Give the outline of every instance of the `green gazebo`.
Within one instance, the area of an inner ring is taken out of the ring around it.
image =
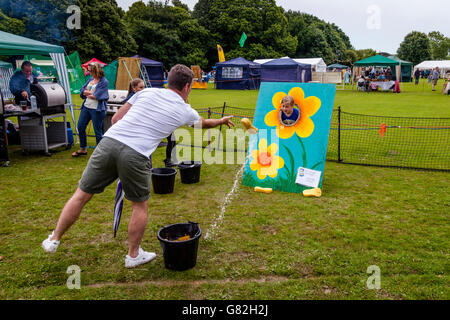
[[[405,61],[401,59],[396,56],[389,56],[388,58],[398,61],[400,63],[401,71],[401,82],[410,82],[412,81],[413,63],[406,61]]]

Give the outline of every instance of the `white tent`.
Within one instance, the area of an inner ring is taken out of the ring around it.
[[[327,65],[326,64],[322,58],[291,58],[298,63],[306,64],[310,64],[312,68],[312,71],[319,72],[326,72]],[[262,64],[273,60],[275,59],[258,59],[254,60],[255,63]],[[286,58],[290,58],[288,57],[284,57],[281,59]]]
[[[446,73],[450,70],[450,60],[437,60],[433,61],[424,61],[414,67],[414,71],[417,69],[422,70],[431,69],[435,69],[433,68],[438,67],[440,72],[441,77],[445,77]]]

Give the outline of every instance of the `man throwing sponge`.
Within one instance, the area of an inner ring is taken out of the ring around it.
[[[57,250],[62,236],[78,219],[83,208],[94,194],[102,193],[107,186],[111,184],[119,177],[122,182],[125,197],[132,202],[132,214],[129,222],[128,233],[129,246],[128,253],[125,258],[125,267],[132,268],[151,261],[156,257],[156,253],[146,252],[139,246],[146,228],[148,216],[148,200],[150,196],[150,167],[148,159],[162,141],[179,127],[186,125],[198,128],[211,128],[224,124],[229,127],[234,126],[230,116],[219,119],[204,119],[187,103],[191,88],[193,77],[192,70],[181,64],[174,66],[169,72],[167,89],[149,88],[138,92],[126,103],[117,112],[112,119],[113,126],[107,131],[90,158],[72,198],[68,200],[61,212],[56,228],[42,243],[44,251],[53,253]]]

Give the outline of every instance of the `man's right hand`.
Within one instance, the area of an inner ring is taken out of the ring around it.
[[[27,92],[25,91],[24,90],[21,94],[23,98],[27,99],[27,101],[29,97]]]

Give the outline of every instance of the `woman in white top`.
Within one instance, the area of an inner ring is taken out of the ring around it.
[[[80,139],[80,149],[72,154],[73,157],[77,157],[81,155],[87,155],[87,141],[86,130],[88,123],[92,120],[95,135],[97,144],[99,143],[103,135],[103,120],[106,115],[106,105],[109,97],[108,90],[108,81],[104,76],[104,72],[99,63],[91,63],[88,67],[91,77],[84,86],[80,89],[80,95],[84,100],[83,104],[82,104],[77,126]]]

